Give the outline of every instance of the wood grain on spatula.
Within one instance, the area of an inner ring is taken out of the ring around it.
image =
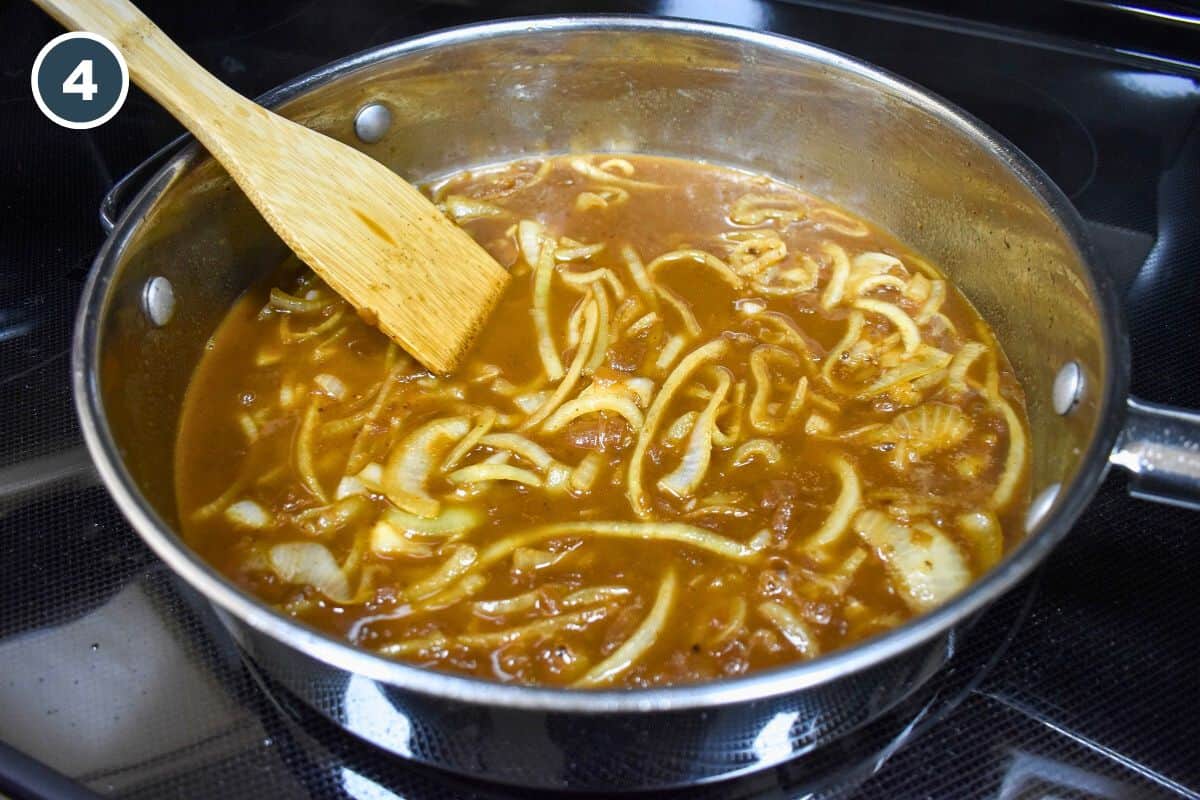
[[[344,144],[276,115],[239,95],[201,68],[135,7],[124,0],[34,0],[66,27],[98,33],[113,42],[126,58],[132,79],[192,132],[229,173],[288,246],[329,285],[421,363],[439,374],[452,371],[467,351],[503,291],[509,275],[491,256],[445,216],[420,192],[380,163]]]

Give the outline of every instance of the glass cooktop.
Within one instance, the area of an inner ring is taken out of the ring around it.
[[[36,111],[28,75],[36,52],[60,29],[29,3],[0,4],[0,500],[0,793],[16,797],[243,798],[495,798],[532,795],[464,780],[391,758],[307,713],[244,662],[206,604],[171,574],[127,526],[91,472],[74,417],[68,380],[71,325],[82,281],[103,238],[95,210],[111,184],[181,130],[136,88],[118,117],[91,133],[59,130]],[[1182,5],[1088,2],[995,4],[966,20],[957,4],[663,0],[656,2],[279,2],[146,3],[142,8],[214,74],[250,96],[346,54],[429,30],[489,18],[584,11],[650,13],[715,20],[797,36],[864,58],[928,87],[972,112],[1021,147],[1063,188],[1088,221],[1103,258],[1125,292],[1132,337],[1134,392],[1147,399],[1200,408],[1200,24]],[[679,797],[1000,798],[1200,798],[1200,740],[1194,732],[1200,686],[1200,614],[1190,573],[1200,562],[1200,514],[1130,500],[1119,477],[1111,477],[1073,532],[1036,575],[981,617],[963,634],[948,668],[895,712],[842,742],[753,777],[677,793]]]

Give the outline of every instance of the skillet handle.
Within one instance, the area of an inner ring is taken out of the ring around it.
[[[1128,402],[1125,426],[1110,457],[1110,462],[1125,469],[1129,474],[1129,492],[1134,497],[1200,511],[1200,413],[1146,402],[1130,397]]]
[[[100,223],[106,234],[111,233],[115,227],[121,215],[132,199],[150,180],[155,174],[179,152],[190,137],[184,136],[178,138],[161,148],[115,183],[104,197],[99,208]]]

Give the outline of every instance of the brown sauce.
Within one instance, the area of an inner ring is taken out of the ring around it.
[[[949,598],[989,567],[1023,535],[1027,462],[1023,396],[1009,365],[977,312],[937,271],[885,232],[823,201],[761,176],[666,158],[589,156],[523,162],[451,178],[429,189],[446,211],[515,274],[511,286],[464,366],[451,378],[430,377],[294,260],[241,299],[216,333],[188,390],[177,450],[177,490],[185,538],[199,553],[248,591],[311,625],[368,649],[429,667],[524,684],[637,687],[710,680],[817,656],[879,633]]]

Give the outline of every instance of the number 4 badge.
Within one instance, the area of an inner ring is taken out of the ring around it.
[[[35,101],[45,116],[60,126],[76,130],[86,130],[100,126],[112,118],[121,108],[128,94],[129,74],[124,58],[112,43],[100,36],[84,32],[72,32],[55,37],[40,52],[34,62],[31,75],[31,86]]]

